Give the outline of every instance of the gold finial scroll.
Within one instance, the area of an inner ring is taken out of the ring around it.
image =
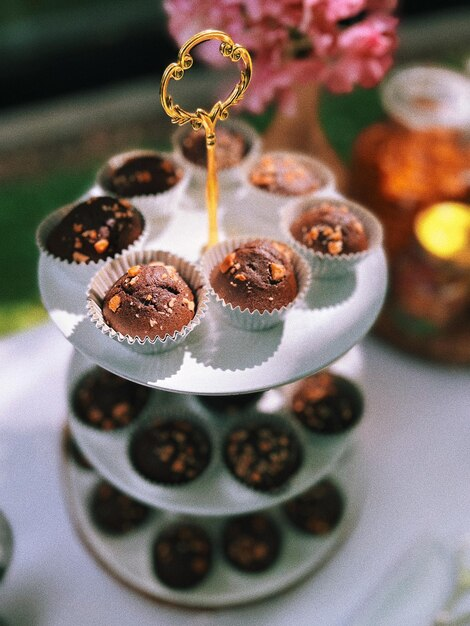
[[[218,240],[217,210],[218,198],[218,185],[215,159],[216,139],[215,125],[218,119],[225,120],[228,116],[228,108],[240,102],[250,82],[252,73],[252,64],[250,55],[244,47],[234,43],[230,36],[222,31],[209,29],[196,34],[187,41],[180,49],[178,55],[178,60],[167,67],[162,77],[160,91],[160,96],[162,107],[173,123],[180,125],[190,122],[193,129],[198,130],[203,127],[206,135],[207,163],[206,200],[209,224],[208,247],[214,245]],[[194,46],[209,40],[220,40],[220,53],[234,62],[242,61],[245,67],[241,71],[241,77],[224,102],[217,101],[209,112],[199,108],[194,112],[189,112],[173,102],[173,98],[168,92],[168,87],[170,80],[181,80],[186,70],[190,69],[194,63],[190,52]]]

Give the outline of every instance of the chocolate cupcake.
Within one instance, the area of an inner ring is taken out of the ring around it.
[[[368,246],[368,239],[364,226],[359,218],[349,210],[346,204],[335,204],[325,201],[302,212],[291,224],[290,229],[293,236],[299,243],[316,252],[333,255],[356,253],[366,250]]]
[[[197,266],[170,252],[150,250],[139,250],[125,255],[107,264],[95,274],[87,290],[87,312],[92,322],[104,335],[140,353],[155,354],[170,350],[183,342],[191,331],[199,325],[207,310],[208,292],[203,275]]]
[[[284,206],[281,211],[281,231],[288,242],[306,258],[309,262],[313,275],[327,278],[340,276],[348,273],[368,255],[376,251],[382,245],[382,226],[374,215],[364,207],[347,199],[332,196],[319,198],[304,198]]]
[[[299,442],[295,434],[280,424],[266,422],[244,426],[234,429],[228,436],[224,444],[223,454],[226,465],[235,478],[249,487],[264,492],[274,491],[283,485],[293,476],[300,466],[302,458],[302,450]]]
[[[249,150],[249,145],[242,133],[234,129],[229,129],[221,127],[217,129],[216,138],[216,166],[218,170],[222,170],[231,167],[237,166],[242,160]],[[196,165],[202,167],[207,167],[207,155],[205,131],[202,129],[196,132],[192,130],[183,136],[181,140],[181,150],[183,155],[187,160]]]
[[[298,287],[290,249],[284,244],[275,241],[256,239],[246,243],[229,253],[211,272],[210,281],[212,287],[219,297],[233,306],[252,311],[271,311],[288,305],[294,300],[298,292]]]
[[[200,527],[194,524],[186,523],[174,523],[158,534],[152,547],[152,562],[154,573],[161,582],[169,587],[176,589],[188,589],[197,585],[208,575],[212,565],[212,544],[206,532]]]
[[[211,446],[209,438],[205,431],[193,421],[181,418],[156,418],[143,428],[136,432],[131,441],[129,451],[130,460],[133,466],[141,476],[152,482],[167,485],[175,485],[187,483],[195,479],[206,469],[211,457]]]
[[[72,394],[72,408],[78,419],[85,424],[99,430],[112,431],[126,427],[139,415],[149,399],[151,391],[148,387],[131,382],[101,368],[95,368],[83,376],[76,385]]]
[[[290,308],[298,301],[304,297],[310,284],[311,273],[308,265],[301,255],[283,243],[266,239],[243,237],[238,237],[215,245],[205,252],[201,260],[201,266],[207,282],[212,287],[212,295],[221,311],[229,323],[245,330],[256,331],[271,328],[282,321]]]
[[[144,220],[140,212],[125,200],[120,200],[107,196],[97,196],[63,208],[50,215],[41,225],[38,230],[38,245],[46,252],[59,260],[78,265],[95,264],[124,251],[141,238],[144,230]]]
[[[210,410],[216,413],[231,415],[235,415],[256,403],[263,394],[263,392],[256,392],[254,393],[231,395],[206,396],[201,395],[196,396],[201,404]]]
[[[195,299],[192,291],[173,266],[158,261],[143,265],[138,265],[130,267],[125,274],[115,282],[104,297],[103,306],[103,317],[107,324],[120,333],[134,337],[154,339],[158,337],[162,339],[167,335],[171,335],[182,330],[193,318],[195,313]]]
[[[320,372],[302,380],[296,388],[291,401],[292,410],[297,419],[312,432],[328,435],[342,433],[347,431],[357,424],[363,413],[363,397],[357,386],[347,379],[329,372]]]
[[[241,174],[241,168],[246,166],[259,156],[261,145],[261,141],[259,136],[253,128],[239,119],[229,118],[217,126],[216,133],[216,146],[215,153],[219,184],[223,185],[239,182]],[[195,180],[202,185],[206,183],[207,171],[207,153],[205,135],[203,130],[195,131],[185,125],[173,132],[172,141],[175,153],[179,159],[191,173]]]
[[[250,515],[235,517],[227,522],[223,531],[223,549],[226,559],[238,570],[249,573],[263,572],[271,567],[279,555],[281,543],[281,535],[276,525],[269,516],[263,513],[256,513]]]
[[[102,188],[121,198],[132,198],[137,196],[161,194],[175,186],[183,177],[183,169],[169,156],[159,152],[136,150],[111,158],[99,174],[98,180]]]
[[[139,527],[146,522],[150,515],[151,511],[149,507],[127,495],[105,481],[101,481],[96,486],[92,493],[90,501],[90,515],[93,522],[102,532],[112,535],[123,535]]]
[[[344,500],[342,494],[336,486],[330,479],[326,478],[315,485],[310,489],[299,496],[291,500],[284,505],[283,509],[288,518],[293,525],[300,530],[313,535],[323,535],[331,532],[338,524],[342,517],[344,509]]]
[[[251,187],[268,195],[273,198],[277,197],[285,199],[295,197],[310,195],[327,188],[334,188],[335,183],[333,174],[324,164],[304,154],[285,151],[277,151],[263,154],[251,167],[247,173],[246,181]]]

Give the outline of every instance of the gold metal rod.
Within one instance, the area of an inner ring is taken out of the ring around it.
[[[208,241],[207,246],[210,247],[214,245],[218,242],[218,222],[217,218],[218,200],[218,183],[216,167],[216,144],[214,140],[213,144],[206,143],[207,151],[207,169],[206,192],[206,203],[208,211]]]
[[[250,82],[252,73],[252,63],[251,58],[247,50],[239,44],[235,44],[228,34],[218,30],[205,30],[191,37],[180,49],[178,55],[178,61],[169,65],[163,73],[160,89],[160,98],[163,109],[171,119],[172,123],[181,125],[190,122],[194,130],[198,130],[203,127],[206,134],[207,163],[206,200],[208,215],[208,226],[209,230],[207,247],[212,247],[218,240],[218,225],[217,216],[218,194],[218,184],[215,155],[216,147],[216,140],[215,127],[217,120],[225,120],[228,116],[228,109],[239,102],[242,98]],[[217,101],[209,112],[199,108],[194,112],[189,112],[173,102],[172,96],[168,92],[168,85],[171,80],[181,80],[185,72],[193,66],[193,60],[190,53],[193,47],[200,43],[214,39],[220,41],[220,54],[234,62],[243,61],[244,67],[241,71],[241,77],[224,102]]]

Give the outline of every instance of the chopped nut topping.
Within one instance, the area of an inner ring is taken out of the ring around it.
[[[140,273],[141,269],[141,266],[139,265],[134,265],[136,266],[132,266],[127,270],[127,274],[130,276],[135,276]]]
[[[278,281],[282,280],[285,276],[286,274],[286,270],[285,266],[280,264],[274,263],[270,263],[270,271],[272,278],[274,281]]]
[[[109,308],[113,313],[117,311],[120,306],[121,302],[121,299],[119,295],[115,295],[109,300],[108,304]]]
[[[135,175],[136,178],[139,183],[146,183],[151,182],[152,178],[150,172],[146,171],[137,171]]]
[[[186,304],[189,310],[193,312],[195,308],[195,306],[194,301],[191,301],[186,298],[183,298],[183,304]]]
[[[91,240],[96,240],[98,236],[97,231],[93,229],[88,230],[84,231],[83,230],[82,236]]]
[[[152,299],[152,293],[151,295],[150,293],[146,295],[145,298],[147,301],[151,301]]]
[[[106,251],[109,246],[109,241],[106,239],[99,239],[94,245],[95,251],[99,254],[101,254]]]
[[[75,262],[82,263],[82,262],[85,263],[88,261],[89,261],[90,257],[81,253],[77,252],[73,252],[73,253],[72,257]]]
[[[152,329],[155,325],[156,325],[159,323],[155,320],[150,318],[149,323]]]
[[[235,262],[236,256],[234,252],[232,252],[225,257],[223,261],[219,264],[219,268],[222,273],[226,273],[234,264]]]
[[[176,298],[171,298],[169,302],[168,301],[168,306],[171,308],[173,308],[175,303],[176,303]]]
[[[242,273],[239,273],[235,275],[234,278],[242,282],[246,281],[247,279],[246,275]]]
[[[168,160],[163,160],[161,163],[161,168],[164,172],[168,173],[172,173],[174,170],[172,163]]]
[[[137,276],[133,277],[129,282],[130,285],[134,285],[138,280],[139,278],[138,274]]]
[[[333,255],[336,255],[341,253],[343,248],[343,244],[342,241],[330,241],[327,246],[328,252]]]

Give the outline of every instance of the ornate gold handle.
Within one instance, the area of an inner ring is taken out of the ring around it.
[[[225,120],[228,116],[228,109],[239,102],[242,98],[250,82],[252,73],[252,61],[248,52],[244,47],[234,43],[230,36],[222,31],[209,29],[196,34],[187,41],[179,50],[177,62],[171,63],[163,73],[160,89],[160,99],[163,108],[173,123],[180,125],[190,122],[194,131],[204,127],[206,137],[207,163],[206,202],[208,210],[209,227],[208,248],[218,242],[217,212],[218,196],[218,185],[215,158],[216,135],[215,128],[217,120]],[[194,112],[190,112],[173,102],[173,98],[168,92],[168,87],[170,80],[181,80],[186,70],[190,69],[193,64],[193,59],[190,53],[193,47],[208,40],[217,40],[221,41],[219,49],[221,54],[233,62],[243,61],[244,65],[240,79],[225,100],[216,102],[209,113],[200,107]]]

